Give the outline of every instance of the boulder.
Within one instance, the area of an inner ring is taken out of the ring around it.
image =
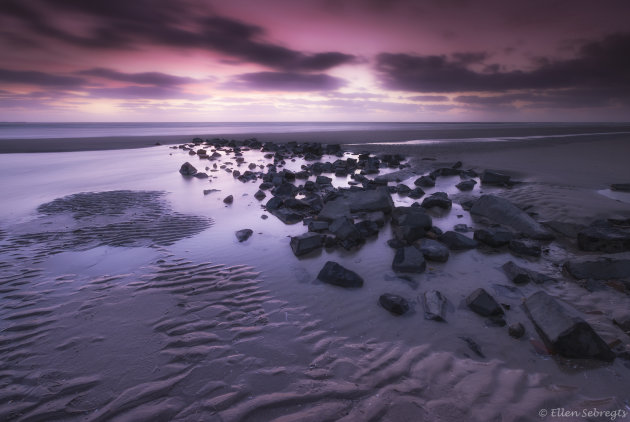
[[[445,262],[449,259],[449,248],[443,244],[438,241],[428,238],[424,238],[419,240],[416,244],[418,248],[423,255],[425,259],[430,261]]]
[[[514,239],[509,242],[508,246],[510,250],[514,253],[518,255],[537,257],[541,257],[541,247],[537,243],[523,239]]]
[[[296,186],[292,184],[287,182],[283,182],[275,188],[273,189],[272,193],[274,196],[285,197],[294,197],[297,190]]]
[[[525,327],[519,322],[511,324],[508,328],[508,332],[510,336],[516,339],[522,338],[525,333]]]
[[[447,231],[439,237],[440,242],[446,245],[449,249],[454,250],[463,250],[476,248],[478,245],[477,241],[466,236],[460,233],[453,231]]]
[[[366,220],[355,224],[355,226],[358,230],[362,238],[366,238],[375,236],[379,233],[379,228],[377,224],[372,221]]]
[[[495,171],[489,170],[485,170],[482,174],[480,179],[482,184],[502,186],[510,184],[510,176]]]
[[[594,251],[608,253],[616,253],[626,251],[630,251],[630,229],[612,226],[591,226],[579,231],[577,238],[579,248],[584,251]]]
[[[379,297],[379,302],[381,306],[393,314],[398,315],[402,315],[409,310],[409,305],[406,299],[400,296],[393,294],[386,293]]]
[[[522,284],[526,283],[531,282],[538,284],[549,282],[555,282],[554,279],[543,274],[519,266],[511,261],[509,261],[501,267],[507,276],[513,283],[518,284]]]
[[[612,319],[615,324],[625,332],[630,333],[630,311],[621,309],[619,309],[613,313]]]
[[[451,209],[452,205],[452,200],[450,200],[445,192],[436,192],[431,195],[425,198],[421,205],[424,208],[429,208],[438,207],[444,209]]]
[[[315,183],[319,185],[331,185],[332,183],[332,178],[320,175],[316,177]]]
[[[404,184],[400,184],[396,186],[396,190],[399,195],[403,196],[407,196],[411,192],[411,188],[408,186]]]
[[[295,256],[299,257],[309,253],[316,250],[321,249],[324,239],[322,235],[314,233],[309,232],[295,237],[291,237],[290,244],[292,250]]]
[[[346,288],[357,288],[363,286],[363,279],[356,273],[348,269],[333,261],[328,261],[316,277],[323,282]]]
[[[329,226],[329,223],[325,221],[311,221],[308,225],[308,230],[311,232],[322,232],[328,230]]]
[[[391,213],[394,207],[393,200],[385,187],[381,187],[371,190],[355,190],[347,191],[344,195],[347,199],[352,213],[361,212],[370,212],[381,211],[387,214]]]
[[[630,183],[622,183],[620,184],[611,184],[611,189],[616,191],[629,192],[630,192]]]
[[[197,169],[191,164],[189,162],[185,162],[180,168],[179,172],[184,176],[193,176],[197,173]]]
[[[209,177],[207,173],[203,172],[198,172],[194,174],[193,177],[201,179]]]
[[[260,201],[266,197],[266,195],[262,190],[258,190],[254,195],[255,198]]]
[[[526,299],[524,304],[526,312],[536,327],[547,347],[565,357],[572,358],[597,359],[607,361],[614,361],[615,355],[607,344],[593,329],[587,322],[582,319],[576,311],[552,297],[542,290]]]
[[[493,297],[482,288],[479,288],[469,295],[466,299],[466,303],[471,310],[480,315],[488,317],[498,315],[503,315],[503,310]]]
[[[434,187],[435,185],[435,179],[429,176],[421,176],[421,177],[415,180],[414,183],[416,186],[427,187]]]
[[[445,321],[445,316],[446,298],[442,294],[442,293],[436,290],[432,290],[424,292],[423,296],[424,314],[424,318],[428,320],[441,321]]]
[[[406,246],[397,250],[392,264],[393,270],[398,272],[417,273],[422,273],[426,268],[426,263],[422,253],[414,246]]]
[[[318,219],[321,220],[331,222],[336,219],[346,216],[346,217],[350,215],[350,206],[348,202],[345,198],[340,197],[324,203],[322,210],[318,214]]]
[[[346,217],[341,217],[334,220],[329,226],[329,231],[335,235],[339,240],[356,240],[361,239],[361,235],[354,223],[350,218]]]
[[[540,224],[534,220],[526,213],[507,200],[493,195],[483,195],[472,205],[470,212],[472,215],[488,219],[495,223],[503,225],[534,239],[548,240],[555,238],[552,234]]]
[[[408,193],[408,197],[412,199],[418,199],[422,197],[425,193],[420,187],[417,187],[413,189]]]
[[[250,229],[241,229],[243,230],[236,231],[235,234],[239,242],[243,242],[247,240],[253,233],[254,232]]]
[[[501,247],[507,245],[513,237],[512,233],[504,230],[484,229],[475,230],[473,238],[492,247]]]
[[[272,211],[278,209],[283,206],[284,201],[285,200],[279,197],[272,197],[265,205],[265,206],[268,211]]]
[[[268,210],[270,213],[286,224],[294,224],[300,222],[304,217],[303,215],[297,212],[290,209],[284,208],[277,208],[279,209]]]
[[[228,204],[232,204],[233,202],[233,195],[228,195],[230,196],[225,197],[223,200],[224,203]]]
[[[466,180],[459,183],[456,186],[459,190],[464,191],[469,191],[473,189],[477,182],[475,180],[471,179],[470,180]]]
[[[586,279],[605,280],[625,278],[630,277],[630,259],[623,259],[602,258],[594,260],[581,260],[569,261],[564,264],[564,268],[576,279]]]

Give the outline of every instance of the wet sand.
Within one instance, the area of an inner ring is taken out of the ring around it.
[[[447,263],[431,263],[423,274],[402,277],[390,269],[394,252],[385,242],[393,236],[387,227],[357,251],[324,251],[298,259],[290,251],[288,238],[307,231],[301,224],[286,226],[265,211],[253,196],[259,183],[241,183],[223,170],[209,172],[211,179],[185,179],[176,171],[185,160],[202,169],[207,162],[164,146],[145,149],[0,155],[1,195],[12,206],[0,208],[0,284],[2,335],[0,342],[0,420],[107,420],[260,421],[537,420],[541,408],[630,410],[630,367],[622,358],[610,364],[562,359],[540,353],[539,338],[520,306],[523,298],[540,289],[575,306],[605,340],[630,344],[630,338],[610,322],[613,310],[630,308],[628,296],[610,289],[589,293],[561,272],[561,264],[575,254],[587,255],[556,241],[547,245],[549,252],[539,259],[516,257],[507,252],[479,249],[452,253]],[[453,188],[459,177],[439,177],[437,186],[425,192],[444,191],[455,201],[451,212],[431,214],[437,226],[448,231],[456,224],[477,225],[459,203],[485,192],[504,196],[538,214],[536,219],[584,223],[601,216],[630,218],[630,198],[613,199],[604,195],[609,183],[627,182],[628,138],[620,137],[591,143],[573,139],[542,140],[531,143],[463,143],[357,147],[382,152],[404,152],[418,176],[431,168],[461,160],[465,168],[506,170],[524,182],[509,189],[476,186],[469,194]],[[462,304],[467,294],[481,286],[510,306],[507,323],[522,322],[528,331],[522,340],[509,338],[506,327],[493,327]],[[345,291],[315,279],[323,264],[332,258],[365,277],[364,288]],[[558,279],[556,284],[513,286],[499,267],[509,259]],[[448,298],[447,323],[424,320],[420,296],[429,289],[439,289]],[[399,294],[412,302],[412,313],[402,317],[392,316],[378,305],[378,296],[385,292]],[[245,243],[238,243],[233,232],[250,227],[255,234]],[[263,165],[270,161],[253,151],[244,154],[245,161]],[[461,338],[472,337],[486,356],[477,356]],[[393,194],[396,205],[410,205],[411,199]],[[220,160],[229,168],[239,168],[228,155]],[[230,193],[236,198],[229,207],[221,200]],[[287,168],[300,169],[301,161],[287,162]],[[347,178],[333,178],[336,186],[347,185]],[[412,186],[416,175],[402,181]],[[218,189],[204,196],[203,189]]]

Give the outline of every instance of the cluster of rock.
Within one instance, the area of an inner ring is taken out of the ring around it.
[[[262,143],[254,139],[240,143],[224,140],[203,141],[197,138],[193,143],[178,147],[211,161],[231,152],[238,164],[245,164],[241,152],[251,149],[258,149],[274,162],[263,166],[250,163],[247,171],[232,170],[224,165],[218,167],[231,172],[235,179],[244,182],[261,182],[254,197],[260,201],[272,196],[263,204],[266,210],[286,224],[304,223],[308,231],[290,239],[290,247],[296,257],[303,257],[321,250],[340,247],[349,250],[359,248],[391,222],[393,237],[386,243],[395,250],[391,268],[397,273],[417,274],[426,270],[426,261],[447,262],[451,252],[477,248],[504,248],[518,256],[534,259],[542,256],[542,244],[556,238],[552,232],[510,201],[495,195],[485,195],[462,205],[482,227],[475,230],[472,238],[464,234],[470,228],[460,224],[445,233],[433,224],[432,211],[448,212],[454,203],[444,191],[425,196],[424,188],[434,187],[438,177],[458,176],[463,180],[455,186],[461,191],[473,190],[477,176],[483,185],[510,187],[516,183],[509,176],[496,171],[486,170],[480,175],[473,170],[463,170],[461,161],[452,166],[439,168],[415,179],[414,188],[398,182],[413,176],[402,156],[361,154],[356,158],[343,158],[343,152],[338,145],[288,143],[284,144]],[[540,290],[526,299],[524,304],[527,314],[549,350],[571,358],[592,358],[611,361],[616,354],[575,311]],[[577,233],[577,245],[584,251],[616,253],[630,250],[630,221],[598,221]],[[630,277],[630,260],[602,258],[596,260],[570,261],[563,266],[566,272],[577,279],[609,280]],[[486,290],[479,288],[469,294],[465,301],[470,310],[484,317],[487,325],[502,327],[507,325],[505,318],[508,305],[498,303]],[[361,288],[365,282],[360,275],[333,261],[328,261],[318,274],[318,280],[343,288]],[[554,283],[556,279],[508,261],[501,267],[507,277],[514,285]],[[439,290],[428,290],[419,297],[426,319],[444,322],[447,299]],[[379,298],[379,304],[394,315],[403,315],[413,308],[408,300],[395,294],[383,293]],[[394,206],[391,193],[423,200],[408,206]],[[299,172],[283,168],[287,161],[297,158],[317,162],[303,164]],[[518,339],[526,333],[522,322],[515,322],[508,326],[508,334]],[[336,188],[328,175],[350,176],[349,188]],[[204,177],[188,162],[179,171],[184,176]],[[630,329],[630,315],[616,315],[617,325]],[[239,242],[247,240],[253,231],[246,229],[235,233]],[[472,338],[463,339],[476,354],[484,356]],[[338,156],[335,161],[319,162],[325,154]],[[386,175],[378,175],[383,168],[400,170]],[[230,194],[223,202],[231,203],[233,199]]]

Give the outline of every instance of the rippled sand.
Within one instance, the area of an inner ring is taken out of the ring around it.
[[[265,421],[538,420],[539,409],[629,409],[630,369],[621,358],[610,364],[567,360],[541,354],[539,338],[519,304],[541,286],[513,286],[499,268],[509,259],[557,278],[560,282],[542,288],[576,306],[606,340],[630,341],[610,320],[612,310],[630,306],[629,297],[609,291],[588,293],[560,273],[561,263],[577,251],[554,241],[539,261],[487,249],[453,252],[447,263],[430,263],[426,273],[401,278],[390,269],[394,251],[385,245],[392,232],[387,228],[357,251],[325,251],[297,260],[290,251],[288,236],[307,231],[301,224],[286,226],[273,217],[260,219],[265,212],[253,197],[259,183],[241,183],[221,169],[212,180],[184,179],[176,172],[189,155],[163,147],[140,150],[0,156],[5,204],[0,215],[0,420]],[[561,191],[571,191],[570,199],[586,190],[534,180],[508,191],[487,189],[520,203],[533,201],[533,211],[559,219],[571,215],[570,201],[562,199]],[[461,302],[477,287],[483,287],[509,307],[507,322],[523,322],[528,332],[520,341],[507,336],[507,328],[490,326]],[[345,290],[315,281],[319,269],[332,258],[365,277],[363,289]],[[431,289],[439,289],[449,300],[445,324],[424,319],[420,296]],[[387,291],[410,299],[414,310],[407,316],[395,317],[378,306],[378,297]],[[448,230],[458,223],[475,224],[466,211],[456,204],[449,213],[433,214],[435,225]],[[466,195],[453,188],[458,178],[442,178],[432,191],[445,190],[458,202],[479,195],[479,186]],[[624,212],[624,205],[595,193],[600,200],[600,212]],[[237,243],[235,230],[251,227],[255,234],[245,243]],[[486,357],[477,356],[460,337],[473,338]],[[267,163],[260,153],[245,154],[246,162]],[[230,207],[221,200],[230,193],[236,198]],[[412,200],[394,195],[396,204],[409,204]],[[200,169],[206,163],[195,158],[192,162]],[[346,178],[335,178],[334,184],[345,185]],[[204,188],[221,190],[204,196]],[[300,168],[297,160],[286,167]]]

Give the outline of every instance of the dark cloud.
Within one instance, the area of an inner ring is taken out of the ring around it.
[[[338,89],[346,84],[345,80],[324,74],[308,74],[289,72],[257,72],[238,75],[226,86],[232,88],[239,89],[291,91],[301,92],[316,91],[328,91]]]
[[[550,59],[538,61],[538,67],[530,71],[520,71],[501,72],[495,67],[487,67],[485,72],[477,72],[468,68],[466,64],[456,57],[449,58],[445,56],[416,56],[405,54],[381,53],[377,58],[377,68],[384,86],[389,89],[420,92],[500,92],[512,90],[541,89],[560,89],[582,87],[607,89],[614,88],[621,90],[625,96],[630,90],[630,44],[630,33],[621,33],[608,36],[602,40],[583,44],[575,58],[563,60],[554,60]]]
[[[182,77],[156,72],[134,73],[127,73],[119,72],[115,70],[106,68],[94,68],[77,72],[79,75],[93,76],[116,81],[127,82],[143,85],[152,85],[165,87],[182,85],[197,82],[194,78]]]
[[[448,101],[449,97],[445,96],[433,95],[422,95],[418,96],[406,97],[405,99],[413,101],[428,102],[441,102]]]
[[[99,98],[118,99],[196,99],[209,98],[206,96],[202,96],[194,94],[186,93],[182,91],[168,87],[152,86],[125,86],[127,87],[107,88],[97,88],[88,90],[90,96]]]
[[[62,76],[36,71],[14,70],[0,69],[0,82],[15,84],[23,84],[49,87],[68,88],[76,88],[85,84],[85,79],[79,77],[67,76]]]
[[[73,0],[43,0],[27,2],[19,0],[4,0],[0,5],[0,15],[9,15],[19,20],[33,33],[84,48],[134,49],[147,45],[158,45],[189,49],[201,49],[222,53],[245,62],[250,62],[285,71],[322,71],[342,64],[354,62],[355,56],[340,52],[326,52],[309,54],[264,41],[265,30],[261,27],[225,17],[217,16],[207,10],[200,10],[198,2],[178,2],[162,0],[110,0],[106,2]],[[56,21],[60,12],[66,14],[81,15],[85,28],[82,34],[69,31]]]

